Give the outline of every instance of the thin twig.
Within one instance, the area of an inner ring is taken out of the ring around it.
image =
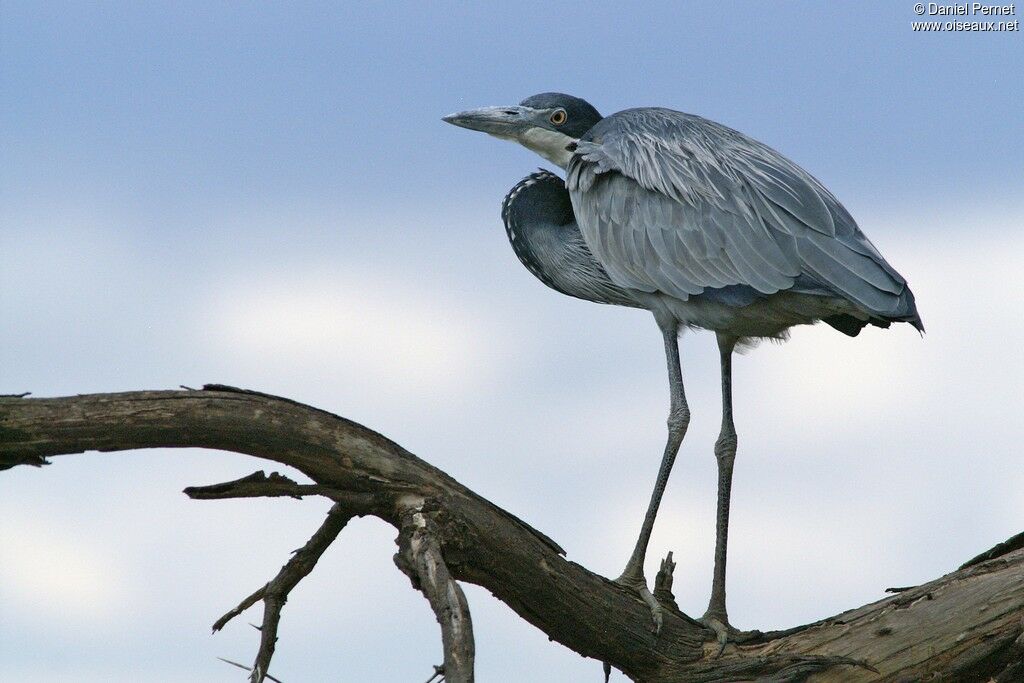
[[[219,660],[229,664],[247,671],[252,672],[252,669],[240,663],[232,661],[222,657],[217,657]],[[266,673],[265,678],[275,683],[284,683],[279,679],[274,677]]]
[[[267,586],[265,585],[241,601],[238,606],[234,608],[225,614],[213,624],[212,629],[214,633],[220,630],[231,620],[262,599]],[[253,626],[259,630],[259,627]]]
[[[256,628],[261,632],[260,645],[250,676],[251,683],[262,683],[268,676],[267,671],[275,649],[281,611],[291,590],[312,571],[317,562],[355,513],[347,509],[340,503],[336,503],[328,513],[326,519],[305,545],[294,553],[272,580],[246,598],[236,607],[217,620],[213,626],[214,631],[220,630],[233,618],[259,601],[264,601],[264,611],[262,625]]]

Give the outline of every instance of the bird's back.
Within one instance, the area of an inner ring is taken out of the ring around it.
[[[850,335],[869,322],[884,326],[893,321],[908,322],[922,330],[913,295],[901,275],[889,265],[836,198],[815,178],[773,149],[734,130],[701,117],[665,109],[630,109],[603,119],[581,138],[568,168],[567,185],[583,237],[613,282],[623,289],[672,298],[676,302],[739,308],[760,305],[780,294],[809,296],[849,303],[849,311],[827,302],[816,315],[812,306],[800,305],[813,319],[822,319]]]

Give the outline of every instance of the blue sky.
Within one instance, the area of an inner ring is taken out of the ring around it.
[[[788,345],[765,345],[736,361],[738,451],[730,555],[730,609],[737,626],[766,628],[815,619],[878,597],[884,587],[932,578],[1022,527],[1024,481],[1010,424],[1020,412],[1021,365],[1011,347],[1024,331],[1020,275],[1024,163],[1022,34],[914,33],[912,2],[767,2],[443,4],[3,3],[0,39],[0,391],[54,395],[223,382],[283,394],[348,416],[383,432],[557,539],[576,562],[616,576],[630,551],[660,455],[666,400],[659,334],[644,314],[572,301],[543,288],[516,262],[497,217],[502,195],[542,162],[525,150],[440,123],[448,112],[559,90],[585,97],[606,114],[629,106],[662,105],[712,117],[773,145],[827,183],[913,287],[929,332],[869,330],[853,341],[826,329],[798,329]],[[180,488],[245,475],[263,464],[227,453],[165,452],[61,458],[47,470],[13,470],[0,476],[0,680],[239,681],[215,656],[247,661],[256,649],[255,633],[241,620],[213,638],[207,625],[271,575],[318,524],[325,505],[311,501],[188,502]],[[425,681],[441,654],[436,626],[425,602],[391,564],[393,529],[367,519],[353,524],[287,606],[274,670],[285,680]],[[650,564],[671,548],[680,560],[677,592],[685,610],[700,614],[710,586],[718,396],[714,343],[707,334],[683,338],[683,363],[694,416],[652,543]],[[480,680],[598,680],[600,666],[551,643],[484,592],[468,587],[477,636]]]

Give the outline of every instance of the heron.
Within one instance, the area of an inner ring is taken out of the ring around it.
[[[733,418],[732,354],[765,339],[785,341],[792,326],[822,322],[852,337],[868,325],[886,328],[897,322],[909,323],[923,334],[924,328],[908,283],[882,256],[836,197],[808,172],[772,148],[732,128],[700,116],[664,108],[632,108],[604,117],[589,102],[566,94],[551,92],[530,96],[517,105],[479,108],[445,116],[446,122],[520,144],[564,170],[564,178],[543,169],[519,181],[504,198],[501,215],[513,251],[530,272],[550,288],[578,299],[649,310],[660,330],[665,348],[670,392],[667,439],[651,498],[634,548],[617,582],[636,591],[651,610],[656,633],[662,626],[663,610],[647,586],[644,563],[653,526],[672,467],[690,421],[677,340],[685,329],[708,330],[716,334],[720,361],[722,402],[721,429],[714,446],[718,473],[715,555],[710,601],[701,621],[715,633],[722,647],[737,631],[730,625],[726,605],[726,565],[732,476],[738,441]]]

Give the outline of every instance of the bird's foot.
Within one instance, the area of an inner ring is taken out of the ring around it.
[[[716,658],[720,657],[725,650],[725,646],[731,642],[736,642],[736,637],[742,634],[740,631],[732,627],[729,623],[729,616],[724,609],[709,609],[704,615],[696,620],[715,632],[715,640],[718,641],[718,650],[715,654]]]
[[[727,644],[740,645],[764,642],[765,634],[756,629],[752,631],[741,631],[732,627],[729,623],[729,618],[724,609],[710,609],[696,621],[715,632],[715,640],[718,644],[718,648],[715,652],[715,658],[721,657]]]
[[[631,572],[627,570],[623,575],[613,581],[634,591],[639,595],[639,596],[647,605],[651,611],[655,636],[660,633],[663,623],[663,607],[650,591],[642,572]]]

